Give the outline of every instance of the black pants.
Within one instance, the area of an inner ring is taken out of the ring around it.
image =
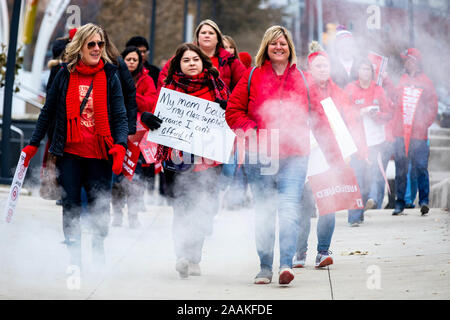
[[[81,188],[84,187],[86,191],[88,202],[89,222],[91,226],[94,237],[103,238],[107,236],[109,228],[112,167],[111,163],[107,160],[103,160],[84,158],[71,154],[65,153],[57,162],[57,168],[59,172],[59,182],[63,190],[62,200],[63,212],[63,230],[66,242],[80,241],[81,237],[80,221],[81,207]]]
[[[201,262],[203,244],[206,236],[212,233],[213,221],[215,215],[218,209],[218,180],[220,173],[220,167],[215,167],[199,172],[190,172],[169,174],[172,179],[171,186],[172,197],[169,197],[169,205],[173,205],[173,223],[172,228],[175,251],[177,259],[185,258],[192,263],[197,263]]]

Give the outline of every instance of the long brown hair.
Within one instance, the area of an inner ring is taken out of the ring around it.
[[[223,35],[223,40],[228,42],[230,45],[234,50],[234,56],[239,60],[240,60],[239,53],[236,43],[232,37],[227,35]]]
[[[173,58],[170,63],[168,74],[164,82],[167,84],[171,82],[174,74],[181,71],[180,63],[182,57],[186,51],[192,51],[198,54],[198,55],[202,61],[203,69],[205,69],[210,73],[216,78],[219,77],[219,72],[213,65],[210,59],[197,45],[190,43],[184,43],[179,45]]]

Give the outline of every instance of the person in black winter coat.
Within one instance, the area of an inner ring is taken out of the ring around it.
[[[118,67],[117,73],[121,83],[128,120],[129,135],[132,135],[136,133],[137,110],[136,95],[136,87],[133,78],[119,52],[113,43],[109,39],[107,32],[103,29],[105,36],[105,48],[108,55],[114,65]]]
[[[330,55],[331,61],[331,77],[334,82],[342,89],[343,89],[351,82],[355,81],[357,77],[357,72],[355,69],[355,61],[358,54],[355,41],[351,32],[347,30],[341,30],[337,32],[336,37],[334,41],[334,52]]]
[[[134,46],[138,48],[141,53],[143,60],[143,64],[145,68],[149,71],[149,74],[153,80],[155,85],[155,88],[157,88],[158,79],[160,71],[161,70],[157,67],[151,64],[147,61],[147,57],[149,50],[149,45],[147,41],[144,37],[140,36],[137,36],[130,38],[126,44],[126,47]]]
[[[47,65],[50,70],[50,74],[47,83],[46,88],[46,92],[47,94],[55,77],[58,72],[61,68],[61,65],[64,61],[64,52],[66,45],[70,42],[70,38],[58,38],[53,42],[52,49],[52,58],[48,63]]]
[[[26,155],[24,166],[28,166],[30,160],[37,152],[41,141],[52,127],[49,153],[56,158],[58,181],[62,189],[62,197],[63,213],[62,217],[64,237],[71,259],[71,264],[81,267],[81,228],[80,224],[81,204],[81,189],[85,188],[88,199],[88,209],[92,233],[92,242],[93,262],[100,266],[104,263],[104,240],[109,231],[110,209],[111,178],[112,172],[121,173],[127,146],[128,126],[121,85],[117,75],[117,67],[112,65],[104,50],[104,36],[101,28],[93,24],[88,24],[79,28],[70,44],[66,47],[67,61],[58,72],[52,84],[34,130],[29,144],[22,150]]]

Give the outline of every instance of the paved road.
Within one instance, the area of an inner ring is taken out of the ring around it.
[[[258,262],[253,235],[253,210],[247,209],[236,211],[222,211],[216,218],[213,235],[206,240],[201,266],[203,275],[180,280],[174,268],[175,261],[171,236],[172,209],[167,206],[147,206],[147,212],[139,214],[143,226],[137,230],[129,229],[126,222],[122,228],[112,228],[105,244],[107,255],[106,267],[101,272],[92,268],[90,254],[90,233],[86,228],[83,233],[84,266],[79,290],[75,276],[67,273],[68,254],[62,242],[61,207],[55,206],[53,201],[43,200],[37,197],[22,195],[12,224],[0,224],[0,299],[226,299],[332,299],[435,299],[450,299],[450,265],[449,212],[433,208],[428,217],[421,217],[418,209],[410,209],[405,216],[392,217],[390,210],[367,211],[364,225],[358,228],[347,227],[347,212],[338,213],[335,232],[331,249],[336,263],[327,270],[315,270],[313,266],[316,252],[316,219],[312,219],[312,228],[306,269],[296,270],[296,277],[289,287],[279,287],[275,276],[275,282],[266,286],[256,286],[251,282],[258,270]],[[7,193],[0,191],[0,206],[3,210]],[[276,255],[274,267],[278,269],[278,255]]]

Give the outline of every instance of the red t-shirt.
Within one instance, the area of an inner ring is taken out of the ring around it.
[[[95,135],[95,127],[94,114],[93,101],[94,89],[92,89],[85,107],[80,117],[82,142],[72,143],[66,143],[64,151],[65,152],[77,155],[86,158],[103,159],[97,155],[94,147],[97,142]],[[78,73],[79,83],[79,93],[80,91],[79,99],[80,99],[79,103],[81,106],[81,103],[86,94],[93,79],[93,76],[86,76]]]

